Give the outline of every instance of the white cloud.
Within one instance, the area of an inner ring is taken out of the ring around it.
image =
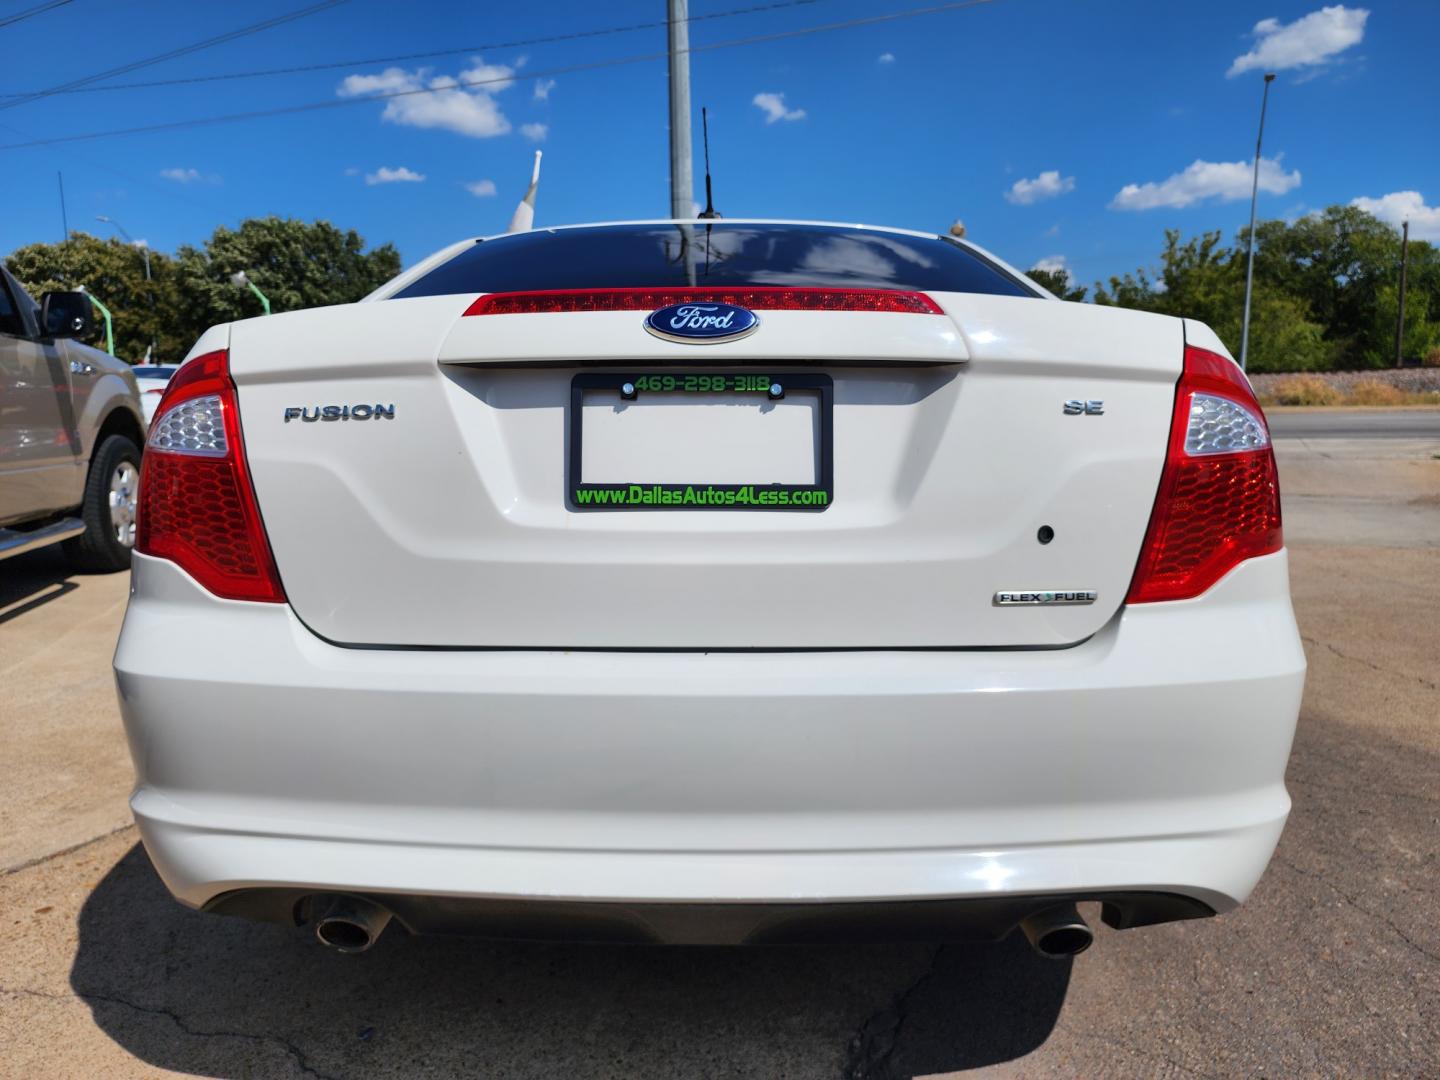
[[[159,171],[159,176],[163,178],[177,183],[186,184],[202,182],[212,184],[221,184],[221,177],[215,174],[204,174],[193,168],[167,168]]]
[[[467,182],[463,186],[472,195],[478,197],[490,197],[496,195],[497,189],[493,179],[483,179],[477,181]]]
[[[1016,205],[1028,205],[1043,200],[1057,197],[1073,190],[1075,186],[1074,176],[1062,177],[1058,170],[1042,171],[1034,180],[1024,178],[1017,180],[1005,194],[1006,200]]]
[[[431,76],[431,69],[422,68],[411,71],[392,67],[377,75],[350,75],[344,79],[336,93],[343,97],[399,94],[386,100],[381,119],[407,126],[445,129],[478,139],[506,134],[512,127],[493,96],[513,84],[514,69],[504,65],[487,65],[477,60],[475,66],[460,73],[458,77],[445,75]]]
[[[1070,274],[1070,270],[1066,256],[1062,255],[1050,255],[1035,261],[1032,268],[1052,272]]]
[[[1409,221],[1411,238],[1433,241],[1440,241],[1440,206],[1435,207],[1427,206],[1421,194],[1416,191],[1401,191],[1387,194],[1378,198],[1360,197],[1353,199],[1350,204],[1398,227],[1405,221]]]
[[[804,109],[788,109],[785,104],[783,93],[762,92],[755,95],[751,102],[766,114],[766,124],[772,124],[778,121],[796,121],[806,118],[806,113]]]
[[[540,79],[534,84],[533,93],[533,99],[536,101],[548,101],[551,92],[557,84],[555,79]]]
[[[423,182],[426,178],[424,174],[420,174],[404,166],[396,168],[381,167],[374,173],[365,174],[365,181],[367,185],[373,185],[401,182]]]
[[[1369,13],[1367,9],[1337,5],[1312,12],[1287,25],[1274,18],[1263,19],[1252,30],[1257,42],[1250,51],[1236,58],[1227,73],[1229,78],[1251,70],[1277,71],[1322,64],[1347,49],[1361,42]]]
[[[542,123],[537,122],[533,123],[526,123],[519,128],[520,132],[525,138],[535,142],[544,141],[548,133],[548,125]]]
[[[1157,183],[1127,184],[1110,203],[1111,209],[1130,210],[1145,210],[1165,207],[1182,208],[1203,200],[1233,201],[1248,198],[1251,192],[1253,163],[1246,161],[1218,163],[1197,160],[1183,171]],[[1261,158],[1259,174],[1259,189],[1269,194],[1283,194],[1300,185],[1302,176],[1298,170],[1287,173],[1281,166],[1281,155],[1271,159]]]
[[[889,64],[894,63],[896,58],[893,53],[886,52],[879,55],[877,62],[881,64]]]

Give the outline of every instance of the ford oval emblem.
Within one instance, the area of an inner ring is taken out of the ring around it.
[[[715,302],[693,301],[663,307],[651,313],[645,320],[645,329],[654,336],[670,341],[691,344],[707,344],[733,341],[748,336],[758,328],[759,320],[754,312],[739,306]]]

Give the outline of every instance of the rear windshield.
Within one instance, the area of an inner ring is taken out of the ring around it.
[[[915,237],[843,227],[715,223],[623,225],[518,233],[478,242],[397,292],[396,298],[531,290],[702,285],[730,286],[769,285],[863,287],[1031,296],[1037,295],[1006,272],[971,251],[945,239]]]

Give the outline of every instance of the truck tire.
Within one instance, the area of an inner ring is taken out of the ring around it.
[[[110,435],[101,441],[92,456],[80,515],[86,526],[85,533],[63,544],[66,556],[77,569],[96,572],[112,572],[129,568],[135,537],[135,524],[141,451],[132,440],[122,435]]]

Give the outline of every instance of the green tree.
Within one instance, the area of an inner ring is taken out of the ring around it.
[[[1410,350],[1409,336],[1412,316],[1412,305],[1421,304],[1437,344],[1440,345],[1440,249],[1428,242],[1411,240],[1408,253],[1406,311],[1407,336],[1406,357],[1418,355]],[[1392,310],[1390,329],[1392,351],[1389,363],[1393,361],[1393,343],[1394,323]],[[1383,291],[1379,298],[1379,307],[1386,303]]]
[[[1053,270],[1036,267],[1026,271],[1027,276],[1062,300],[1080,302],[1085,300],[1087,293],[1087,287],[1075,285],[1068,271],[1062,268]]]
[[[43,292],[86,288],[113,312],[116,354],[131,363],[140,361],[153,341],[156,356],[179,359],[191,342],[176,325],[176,282],[174,262],[162,252],[150,252],[151,282],[146,282],[142,252],[115,239],[103,240],[83,232],[75,232],[66,240],[57,244],[37,243],[16,249],[6,260],[8,268],[38,302]]]
[[[1395,334],[1398,316],[1398,284],[1383,286],[1378,293],[1371,327],[1365,337],[1364,363],[1371,367],[1389,367],[1395,364]],[[1407,290],[1402,351],[1402,356],[1407,359],[1422,358],[1440,344],[1440,324],[1429,320],[1429,296],[1425,290]]]
[[[1329,367],[1387,366],[1392,363],[1400,250],[1399,231],[1357,208],[1336,206],[1293,222],[1275,220],[1257,223],[1255,269],[1248,365],[1255,370],[1311,370]],[[1218,231],[1182,241],[1178,230],[1166,231],[1159,276],[1153,282],[1144,270],[1111,279],[1108,287],[1096,285],[1095,302],[1196,318],[1209,324],[1237,357],[1242,333],[1247,229],[1240,230],[1235,248],[1222,247]],[[1440,251],[1426,242],[1411,243],[1405,338],[1406,356],[1422,355],[1440,339]]]
[[[260,314],[254,293],[232,285],[231,275],[243,269],[270,298],[275,312],[357,301],[400,271],[398,251],[388,243],[366,252],[364,239],[354,230],[342,231],[324,220],[312,223],[274,217],[244,220],[236,230],[219,227],[201,248],[183,246],[173,258],[157,250],[149,253],[153,281],[146,283],[142,254],[131,246],[77,232],[60,244],[37,243],[15,250],[6,261],[10,270],[37,299],[44,291],[87,288],[113,311],[117,355],[133,363],[142,358],[153,339],[156,360],[177,362],[204,330],[213,325]]]
[[[1111,276],[1107,287],[1097,282],[1094,291],[1094,303],[1103,306],[1115,306],[1139,310],[1160,311],[1164,303],[1164,288],[1151,281],[1145,270],[1141,269],[1132,274],[1128,273],[1121,277]]]
[[[1331,367],[1333,349],[1324,337],[1324,327],[1308,319],[1304,304],[1294,297],[1257,285],[1253,296],[1247,369],[1256,372],[1277,372],[1322,370]],[[1223,319],[1211,325],[1234,356],[1238,357],[1243,307],[1243,292],[1241,299]]]
[[[1310,320],[1321,325],[1339,366],[1361,366],[1380,353],[1375,317],[1381,289],[1397,280],[1400,255],[1399,231],[1358,207],[1335,206],[1292,222],[1274,220],[1256,225],[1255,287],[1276,290],[1295,297],[1308,311]],[[1242,252],[1249,230],[1242,229],[1236,238]]]
[[[1220,246],[1220,231],[1208,232],[1181,244],[1178,231],[1172,230],[1166,232],[1166,245],[1162,254],[1164,295],[1161,309],[1169,314],[1196,318],[1214,327],[1225,323],[1238,303],[1243,303],[1243,271],[1231,250]]]
[[[1220,246],[1220,232],[1209,232],[1182,242],[1178,230],[1166,230],[1159,277],[1153,282],[1144,270],[1110,279],[1109,289],[1096,285],[1095,300],[1097,304],[1137,308],[1166,314],[1196,318],[1216,328],[1226,321],[1239,300],[1235,295],[1236,271],[1231,252]]]
[[[312,222],[269,217],[244,220],[238,229],[218,228],[201,249],[183,245],[176,254],[182,321],[192,340],[212,324],[260,315],[259,300],[247,289],[237,288],[230,279],[241,270],[270,298],[273,312],[355,302],[399,272],[401,259],[393,245],[385,244],[366,253],[364,239],[354,230],[342,231],[326,221]]]

